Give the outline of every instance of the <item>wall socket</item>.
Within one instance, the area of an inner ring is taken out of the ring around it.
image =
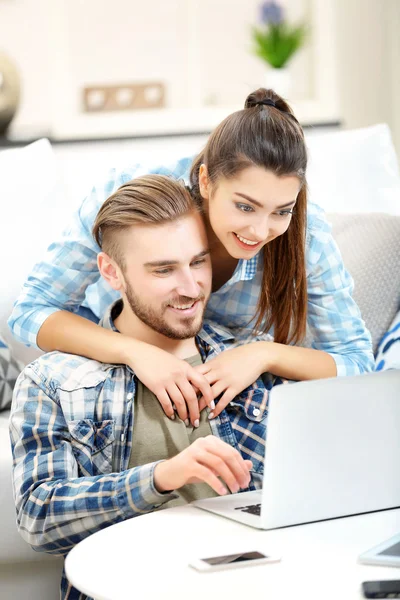
[[[159,82],[150,82],[146,83],[126,83],[118,85],[104,85],[88,86],[83,88],[83,103],[85,112],[99,112],[129,110],[157,108],[161,108],[165,107],[165,87],[163,83]]]

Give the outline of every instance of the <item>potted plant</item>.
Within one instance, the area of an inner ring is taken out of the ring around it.
[[[287,66],[290,60],[293,56],[304,44],[306,37],[306,26],[302,23],[294,25],[288,23],[285,17],[284,9],[280,3],[273,0],[267,0],[260,5],[260,25],[252,28],[252,34],[254,45],[254,53],[270,66],[266,81],[267,87],[273,88],[276,92],[285,97],[289,96],[290,88],[290,74]]]

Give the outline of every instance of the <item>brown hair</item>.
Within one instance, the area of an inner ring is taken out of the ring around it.
[[[192,196],[189,190],[182,181],[177,181],[167,176],[154,174],[139,177],[124,184],[106,200],[100,209],[95,220],[92,231],[93,236],[100,248],[115,260],[121,268],[125,268],[123,256],[120,246],[118,233],[138,224],[161,224],[174,221],[186,216],[195,211],[201,212],[202,207]]]
[[[275,342],[283,343],[298,342],[305,336],[307,316],[307,289],[305,265],[305,243],[307,196],[305,173],[307,164],[307,153],[302,129],[288,104],[272,90],[261,88],[247,96],[244,109],[229,115],[212,133],[204,149],[195,159],[191,169],[190,179],[193,194],[201,199],[199,187],[199,169],[202,163],[206,165],[212,193],[221,177],[229,178],[237,175],[248,166],[259,166],[271,171],[278,176],[293,175],[298,176],[302,184],[291,222],[287,231],[267,244],[263,249],[264,263],[262,283],[255,319],[254,330],[269,331],[273,326]],[[259,104],[266,100],[271,101],[272,105]]]

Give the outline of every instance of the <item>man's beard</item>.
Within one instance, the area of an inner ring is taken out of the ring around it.
[[[200,320],[198,313],[194,317],[182,318],[180,327],[175,328],[167,323],[163,316],[168,307],[171,303],[178,304],[186,304],[196,301],[204,301],[205,297],[204,294],[195,299],[181,296],[162,305],[159,312],[144,304],[134,292],[129,282],[127,282],[125,292],[129,304],[132,311],[142,322],[155,331],[171,339],[178,340],[188,339],[194,337],[201,329],[203,320],[204,308]]]

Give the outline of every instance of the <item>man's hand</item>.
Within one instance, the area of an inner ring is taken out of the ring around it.
[[[218,494],[223,495],[227,493],[227,489],[218,478],[219,477],[226,483],[232,493],[238,492],[240,488],[244,489],[248,487],[250,480],[250,471],[253,463],[249,460],[244,460],[239,452],[215,436],[211,435],[206,437],[198,439],[186,449],[174,457],[156,465],[154,472],[154,483],[157,490],[161,492],[175,490],[189,483],[205,482]]]

